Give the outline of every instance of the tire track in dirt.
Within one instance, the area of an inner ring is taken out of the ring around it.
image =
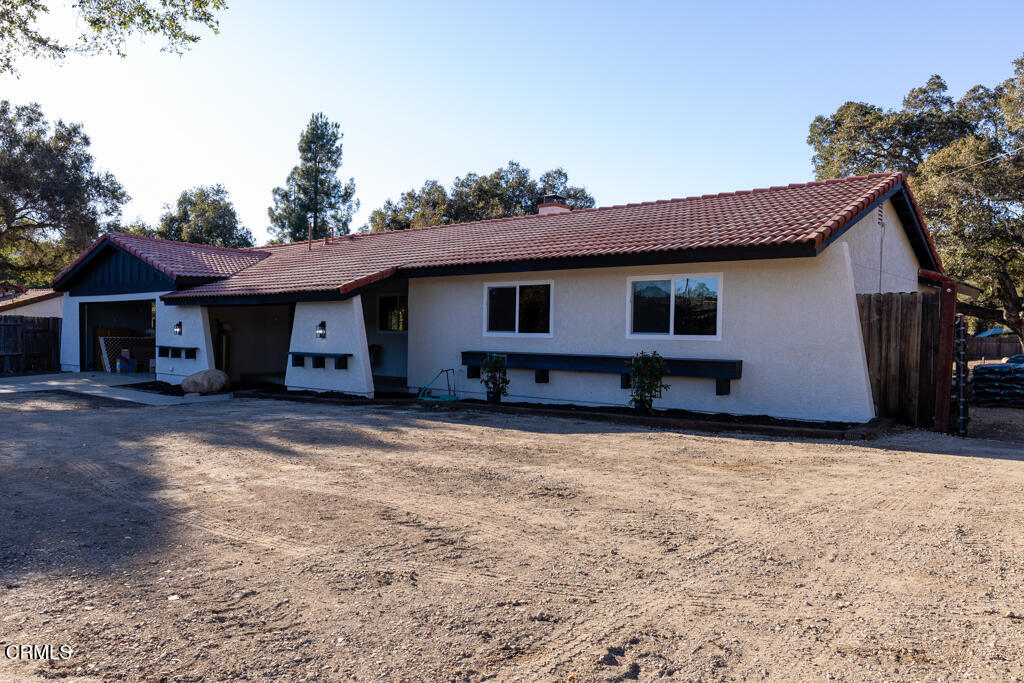
[[[302,479],[291,476],[285,481],[260,481],[261,486],[288,488],[303,492],[338,498],[354,499],[358,505],[372,504],[385,511],[387,522],[409,524],[406,520],[411,514],[415,520],[425,515],[454,535],[465,533],[467,528],[483,536],[530,544],[531,553],[541,556],[542,560],[556,561],[564,555],[565,538],[548,538],[538,535],[536,528],[523,528],[531,522],[516,516],[510,516],[505,508],[474,500],[466,507],[460,508],[443,495],[430,496],[415,488],[401,488],[393,480],[389,486],[380,485],[368,478],[358,481],[358,495],[347,494],[340,484],[325,484],[322,480]],[[463,584],[481,588],[503,587],[520,591],[525,594],[540,593],[591,602],[600,595],[594,588],[589,589],[586,584],[552,580],[526,581],[510,573],[483,571],[477,568],[454,568],[439,565],[436,561],[407,560],[405,566],[416,571],[419,576],[457,585]],[[641,566],[653,556],[664,556],[665,548],[655,539],[641,536],[630,538],[644,547],[635,553],[628,545],[618,545],[619,561]],[[740,542],[734,541],[715,547],[692,558],[687,562],[699,561]],[[600,529],[570,528],[566,532],[578,539],[600,532]],[[632,514],[634,509],[609,506],[600,510],[604,514]],[[663,512],[659,519],[663,524],[672,522],[672,514]],[[754,556],[754,549],[750,547],[740,554]],[[506,518],[508,523],[491,522],[496,518]],[[415,502],[401,506],[395,499]],[[607,591],[612,583],[595,586]],[[457,521],[462,527],[451,527],[452,520]],[[590,576],[588,583],[592,587],[595,581]],[[685,512],[683,522],[691,521]]]
[[[485,521],[488,516],[502,516],[502,511],[492,506],[486,507],[484,514],[477,514],[483,507],[474,503],[474,512],[456,512],[446,503],[430,503],[418,497],[414,506],[398,507],[394,501],[394,488],[389,489],[390,495],[386,495],[383,490],[361,484],[357,499],[360,504],[371,504],[377,507],[383,519],[391,524],[410,525],[409,514],[414,521],[426,514],[432,518],[433,528],[455,535],[465,533],[467,527],[493,534],[498,538],[508,538],[511,534],[522,540],[537,541],[537,537],[514,526]],[[510,585],[524,592],[537,592],[589,601],[596,595],[582,584],[548,581],[526,581],[512,575],[471,569],[458,569],[442,566],[432,561],[405,560],[405,570],[416,570],[418,575],[451,584],[465,584],[480,588],[489,588],[499,585]],[[285,482],[260,482],[264,486],[288,488],[340,498],[353,498],[353,496],[319,482],[303,482],[292,480]],[[535,546],[532,551],[548,560],[557,559],[558,552]],[[454,517],[466,525],[462,528],[443,523]]]
[[[359,502],[372,504],[393,515],[392,523],[402,514],[428,515],[440,523],[455,518],[466,527],[461,529],[442,524],[439,528],[458,533],[468,528],[496,538],[516,537],[520,541],[529,541],[533,552],[549,560],[558,558],[562,552],[549,546],[563,543],[558,539],[540,539],[534,530],[521,527],[525,520],[509,516],[501,507],[473,502],[472,512],[461,512],[448,501],[428,502],[421,493],[415,497],[416,505],[399,507],[395,503],[395,486],[387,487],[364,480],[359,483]],[[79,472],[92,487],[117,500],[154,514],[158,514],[230,541],[253,546],[295,559],[308,557],[319,552],[319,548],[304,545],[278,535],[247,533],[237,527],[194,511],[171,511],[138,500],[137,492],[125,485],[109,481],[109,473],[93,463],[62,459],[63,463]],[[600,595],[581,583],[524,580],[512,574],[468,568],[441,567],[434,561],[409,560],[405,569],[416,571],[419,576],[454,585],[464,584],[483,589],[503,587],[527,594],[537,593],[592,602]],[[288,481],[257,481],[250,484],[274,487],[282,487],[333,497],[350,497],[338,489],[320,481],[292,479]],[[657,603],[663,606],[688,604],[687,595],[672,591],[672,597],[663,596]],[[723,550],[727,546],[717,546],[689,560],[698,561]],[[650,538],[634,539],[651,546],[650,550],[657,556],[663,552]],[[632,561],[641,564],[649,553],[633,553]],[[507,524],[489,521],[501,517],[510,518]],[[605,512],[625,512],[625,509],[609,508]],[[588,532],[581,530],[574,535]]]
[[[96,464],[61,458],[59,462],[82,475],[83,482],[109,497],[155,516],[166,518],[228,540],[248,545],[253,545],[294,558],[304,557],[314,552],[314,548],[296,543],[285,537],[266,534],[258,536],[194,510],[178,510],[168,509],[163,506],[138,500],[138,492],[123,484],[111,482],[108,472]]]
[[[181,511],[167,510],[162,506],[138,501],[138,492],[125,485],[110,481],[110,474],[98,465],[61,458],[61,463],[78,472],[86,484],[113,499],[151,514],[164,517],[234,542],[259,547],[293,559],[307,558],[320,552],[321,548],[299,544],[282,536],[263,534],[259,536],[245,532],[234,526],[191,510]],[[552,595],[588,600],[594,596],[580,584],[525,581],[516,577],[469,570],[462,571],[438,566],[432,562],[410,561],[405,570],[415,570],[419,575],[450,584],[465,584],[480,588],[489,588],[499,585],[511,585],[524,592],[540,592]],[[345,497],[340,491],[317,482],[257,482],[261,485],[289,487],[302,491]],[[484,531],[501,535],[508,534],[512,527],[484,521],[475,514],[455,515]],[[370,500],[361,495],[361,502],[369,502],[391,513],[421,512],[417,509],[399,508],[390,503],[386,496],[380,495]],[[443,505],[425,506],[439,519],[452,516],[451,510]],[[487,511],[493,514],[497,510],[492,508]],[[368,491],[364,486],[361,493]]]
[[[670,610],[683,609],[704,610],[704,614],[727,611],[721,603],[734,603],[730,610],[736,610],[736,603],[748,604],[758,602],[746,597],[738,597],[719,592],[715,594],[691,589],[704,578],[699,571],[694,571],[688,578],[664,580],[660,589],[654,592],[657,598],[641,601],[623,597],[631,594],[630,582],[619,584],[613,599],[606,593],[597,603],[614,601],[617,609],[606,612],[583,623],[565,623],[531,644],[534,651],[547,654],[515,670],[516,675],[523,675],[532,680],[554,676],[559,668],[573,662],[582,660],[585,655],[594,651],[596,645],[601,647],[627,640],[625,631],[641,631],[650,623],[660,621]],[[688,565],[696,563],[730,549],[736,549],[720,562],[733,564],[741,557],[749,558],[757,555],[758,543],[744,543],[737,538],[687,558]],[[775,605],[774,601],[762,597],[764,605],[759,606]],[[595,633],[604,633],[601,637],[595,638]]]

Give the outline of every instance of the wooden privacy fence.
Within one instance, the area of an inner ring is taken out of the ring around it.
[[[931,427],[935,416],[936,382],[938,375],[938,349],[940,333],[939,317],[939,294],[934,292],[919,293],[858,294],[858,304],[872,391],[878,416],[890,417],[912,426]]]
[[[44,318],[17,316],[0,316],[0,373],[60,371],[60,346],[61,318],[54,317]]]
[[[973,337],[968,339],[967,356],[968,361],[987,359],[992,360],[1001,359],[1011,355],[1023,353],[1021,342],[1015,337],[985,337],[981,338]]]

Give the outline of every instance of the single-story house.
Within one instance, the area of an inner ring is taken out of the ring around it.
[[[363,395],[427,386],[442,369],[453,369],[459,396],[483,397],[479,368],[487,352],[507,353],[510,401],[624,406],[630,400],[625,360],[640,351],[657,351],[668,360],[667,390],[655,406],[803,419],[863,421],[875,416],[856,298],[857,293],[920,291],[919,270],[941,271],[940,261],[903,174],[873,175],[574,211],[558,196],[546,198],[537,215],[342,237],[248,249],[226,249],[113,233],[104,235],[56,278],[52,287],[65,295],[62,368],[73,371],[95,367],[101,338],[124,337],[151,344],[158,379],[175,383],[197,370],[219,367],[238,380],[277,381],[292,389],[331,390]]]
[[[0,283],[0,316],[9,315],[14,315],[30,317],[62,317],[63,293],[48,289],[34,289],[21,286],[6,281]]]

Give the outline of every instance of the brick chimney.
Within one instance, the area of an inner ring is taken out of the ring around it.
[[[538,205],[539,211],[539,215],[545,215],[567,213],[571,210],[564,197],[557,194],[547,194],[542,197],[541,201]]]

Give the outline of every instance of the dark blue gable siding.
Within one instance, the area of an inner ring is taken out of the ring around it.
[[[176,289],[174,281],[168,276],[117,246],[107,243],[74,273],[70,275],[70,281],[67,290],[73,296],[80,296],[165,291]]]

